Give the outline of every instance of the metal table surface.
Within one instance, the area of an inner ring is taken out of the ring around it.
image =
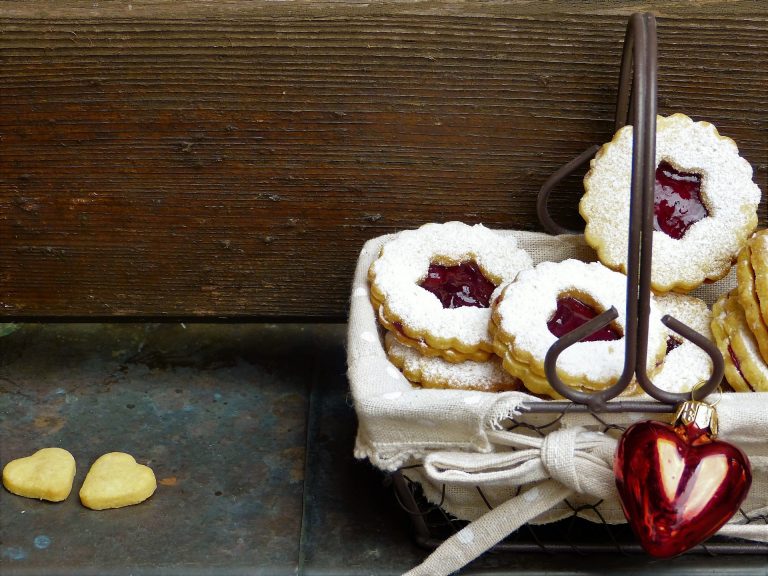
[[[47,446],[65,447],[76,457],[78,468],[72,495],[62,504],[39,502],[0,491],[0,574],[11,575],[297,574],[328,575],[401,574],[427,554],[411,541],[408,522],[379,471],[351,457],[356,420],[346,393],[343,325],[66,324],[62,325],[27,325],[0,340],[0,464]],[[689,556],[658,562],[641,557],[525,554],[487,554],[462,572],[466,574],[633,574],[768,574],[765,557]],[[82,508],[76,495],[89,466],[100,454],[124,450],[154,469],[159,483],[156,495],[139,506],[97,512]]]

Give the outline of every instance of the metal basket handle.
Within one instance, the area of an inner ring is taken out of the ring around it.
[[[692,397],[693,393],[671,393],[656,387],[648,376],[646,367],[650,312],[654,201],[657,88],[657,46],[655,17],[649,13],[633,15],[629,20],[625,40],[616,115],[616,127],[622,127],[631,113],[633,128],[633,148],[627,268],[627,284],[624,369],[616,383],[601,392],[588,393],[573,389],[564,383],[557,374],[556,363],[561,353],[570,346],[606,326],[619,315],[613,307],[560,339],[550,348],[545,359],[545,371],[548,381],[558,393],[590,410],[607,412],[630,411],[670,412],[674,410],[674,405]],[[667,314],[662,319],[663,324],[704,350],[712,358],[713,371],[707,383],[696,389],[697,396],[703,398],[716,389],[723,379],[724,361],[717,347],[705,337]],[[626,389],[634,377],[648,394],[662,403],[630,401],[606,403]],[[585,161],[588,150],[557,172],[550,180],[563,177]],[[554,223],[545,209],[550,188],[545,184],[543,197],[539,196],[539,205],[546,216],[542,223],[545,227]],[[553,402],[552,411],[564,409],[563,403]]]

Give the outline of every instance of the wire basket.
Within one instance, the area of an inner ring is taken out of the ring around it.
[[[616,384],[603,391],[590,394],[572,389],[561,381],[556,372],[557,358],[565,349],[609,324],[618,314],[614,307],[559,339],[550,349],[545,361],[545,370],[549,384],[568,401],[529,402],[521,405],[522,417],[509,416],[505,428],[543,437],[558,427],[567,414],[579,413],[593,421],[592,426],[604,433],[619,436],[625,428],[614,415],[632,413],[674,414],[677,404],[692,397],[693,393],[675,394],[656,388],[646,372],[646,353],[648,334],[652,247],[653,189],[655,170],[657,51],[655,20],[652,14],[634,14],[629,20],[624,45],[617,102],[615,126],[617,130],[630,121],[633,126],[633,147],[627,283],[627,322],[624,372]],[[642,554],[642,549],[626,524],[608,523],[601,510],[602,501],[579,503],[565,499],[570,511],[563,519],[544,525],[526,524],[491,550],[504,551],[582,554],[616,552],[623,554]],[[416,542],[426,548],[435,548],[469,523],[445,512],[446,484],[442,485],[442,497],[426,497],[422,486],[410,478],[420,465],[401,468],[391,476],[398,502],[411,518]],[[706,351],[712,360],[713,371],[709,380],[695,392],[698,400],[705,397],[723,383],[724,361],[716,346],[703,336],[671,317],[661,319],[666,326]],[[600,147],[593,146],[553,174],[542,187],[537,204],[539,219],[546,230],[553,234],[572,233],[554,222],[547,209],[547,200],[552,189],[567,176],[592,158]],[[689,552],[703,554],[768,554],[768,544],[716,536]],[[655,401],[612,400],[624,390],[634,378]],[[762,510],[751,514],[740,509],[741,524],[767,525],[768,517]],[[481,486],[475,486],[478,495],[489,511],[495,508]],[[534,423],[524,417],[532,414],[549,416]]]

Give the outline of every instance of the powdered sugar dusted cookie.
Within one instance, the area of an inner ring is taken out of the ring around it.
[[[768,391],[768,366],[759,353],[756,342],[746,322],[744,312],[739,303],[737,293],[733,291],[718,300],[713,307],[712,330],[716,342],[725,360],[725,375],[730,385],[737,391]]]
[[[764,230],[754,235],[742,249],[739,255],[737,263],[737,279],[738,283],[737,292],[738,300],[744,311],[747,324],[754,336],[763,359],[768,363],[768,327],[761,311],[761,305],[764,300],[757,295],[757,276],[752,262],[753,258],[758,264],[758,268],[768,260],[768,231]],[[758,250],[753,256],[752,247],[765,245],[766,251],[762,256]],[[768,269],[760,276],[761,282],[767,283]]]
[[[567,260],[559,263],[543,262],[532,270],[521,272],[516,281],[506,287],[494,307],[492,319],[496,353],[503,359],[504,368],[523,380],[524,384],[534,392],[553,395],[553,391],[545,379],[544,359],[547,352],[557,339],[613,306],[618,310],[618,317],[614,322],[597,333],[565,350],[559,357],[557,365],[560,377],[566,384],[578,388],[601,390],[615,383],[623,371],[626,297],[626,277],[598,263],[586,263],[576,260]],[[656,305],[652,300],[648,344],[648,372],[653,375],[666,348],[666,330],[661,323]]]
[[[493,356],[490,352],[484,349],[479,348],[470,352],[461,352],[451,348],[441,349],[431,347],[424,338],[411,338],[406,335],[401,324],[397,322],[391,322],[384,316],[384,306],[378,305],[378,315],[379,322],[387,331],[387,335],[391,334],[403,345],[417,350],[420,355],[431,358],[438,357],[452,363],[459,363],[467,361],[483,362],[488,360]],[[377,306],[377,304],[374,300],[374,306]]]
[[[409,381],[419,384],[425,388],[445,388],[492,392],[508,391],[520,389],[520,382],[502,369],[500,360],[494,357],[484,362],[467,361],[459,363],[448,362],[438,357],[424,357],[414,349],[400,343],[390,332],[385,335],[385,346],[390,361],[401,370]]]
[[[708,380],[712,373],[712,363],[708,354],[692,342],[670,331],[667,340],[666,353],[662,366],[653,378],[653,382],[657,387],[669,392],[678,393],[688,392],[697,385]],[[702,335],[712,340],[711,325],[711,313],[706,303],[700,299],[685,295],[669,293],[655,298],[661,315],[669,315],[682,322]]]
[[[480,225],[470,226],[457,221],[443,224],[427,224],[418,229],[402,232],[384,246],[379,257],[370,267],[369,274],[372,301],[378,312],[381,323],[404,344],[418,347],[422,353],[438,355],[449,361],[481,360],[489,357],[493,349],[488,330],[490,303],[500,292],[500,286],[515,279],[519,272],[532,266],[531,256],[518,247],[514,237],[500,235]]]
[[[683,114],[657,118],[655,204],[652,275],[652,285],[655,290],[687,292],[708,280],[712,281],[722,278],[729,270],[739,250],[757,224],[757,208],[762,193],[752,179],[752,167],[740,156],[733,140],[719,135],[715,127],[707,122],[695,122]],[[625,272],[626,266],[631,179],[632,127],[626,126],[618,131],[612,140],[599,150],[584,180],[585,192],[580,203],[580,213],[586,222],[585,239],[597,251],[600,261],[611,268]]]

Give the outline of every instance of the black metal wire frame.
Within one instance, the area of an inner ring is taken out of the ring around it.
[[[566,499],[565,504],[571,508],[572,514],[567,518],[545,525],[525,525],[505,540],[493,547],[492,552],[538,552],[550,554],[563,553],[583,555],[617,552],[624,555],[645,555],[643,550],[627,524],[608,524],[600,510],[601,500],[576,506]],[[390,476],[398,505],[409,514],[412,524],[414,539],[420,547],[431,550],[436,548],[446,539],[470,523],[454,517],[442,508],[446,498],[446,484],[442,485],[440,499],[438,503],[429,503],[423,493],[421,486],[407,478],[402,472],[422,465],[416,465],[401,469]],[[724,554],[768,554],[768,543],[751,542],[720,536],[715,536],[690,550],[686,554],[703,554],[713,556]],[[561,414],[551,420],[538,425],[512,418],[507,430],[525,429],[534,434],[544,437],[550,429],[558,424],[565,414]],[[738,512],[745,524],[768,524],[768,514],[748,514],[741,508]],[[607,422],[597,414],[591,413],[596,423],[604,432],[611,430],[624,431],[623,427]],[[475,487],[489,511],[494,508],[480,486]],[[581,518],[579,514],[588,510],[598,518],[598,522]]]
[[[654,386],[646,370],[653,232],[652,225],[654,202],[657,70],[657,45],[655,17],[648,13],[630,16],[625,36],[615,117],[615,130],[621,129],[631,119],[633,127],[633,147],[628,258],[624,371],[616,384],[601,392],[590,394],[574,390],[561,381],[556,371],[557,358],[565,349],[607,325],[619,315],[614,307],[561,338],[550,348],[545,360],[545,369],[550,385],[570,401],[528,402],[521,406],[522,413],[552,413],[554,419],[538,426],[510,417],[509,430],[523,427],[543,436],[569,412],[589,413],[605,432],[624,429],[601,418],[598,414],[625,412],[674,413],[677,403],[693,398],[693,394],[671,394]],[[643,554],[642,549],[627,525],[608,525],[603,518],[598,503],[574,508],[571,518],[550,525],[538,526],[526,525],[491,550],[502,551],[586,554],[617,551],[622,554]],[[421,492],[421,487],[398,471],[391,475],[399,505],[411,516],[416,543],[431,550],[468,523],[451,516],[441,507],[445,498],[445,484],[439,504],[429,504]],[[713,361],[713,372],[706,384],[696,390],[697,400],[706,397],[723,381],[724,362],[719,350],[706,338],[667,314],[661,320],[667,327],[706,351]],[[600,146],[593,146],[555,172],[542,187],[537,200],[538,216],[545,229],[552,234],[578,233],[559,226],[549,215],[547,204],[551,190],[566,177],[593,157]],[[716,537],[690,550],[695,554],[768,554],[768,544]],[[644,390],[657,401],[608,401],[621,393],[635,376]],[[767,515],[748,515],[740,509],[745,523],[768,523]],[[578,518],[578,512],[591,509],[602,522],[596,523]],[[593,540],[574,541],[575,534],[592,534]],[[477,490],[488,508],[492,507],[479,485]],[[591,533],[600,529],[600,537]]]
[[[566,501],[572,511],[571,516],[557,522],[540,526],[527,524],[509,537],[492,548],[491,552],[544,553],[552,554],[564,553],[584,555],[617,552],[621,554],[641,556],[646,554],[626,524],[608,524],[600,512],[600,502],[576,506]],[[420,547],[430,550],[437,548],[446,539],[470,523],[453,517],[439,506],[427,503],[420,486],[398,471],[391,475],[398,503],[411,517],[415,541]],[[685,554],[701,554],[713,556],[735,554],[768,554],[768,544],[716,536],[689,550]],[[742,516],[745,524],[768,524],[768,516],[761,514],[750,516],[741,508],[738,513]],[[595,522],[582,519],[577,515],[586,510],[592,511],[601,521]],[[481,497],[488,507],[492,508],[479,486]]]

